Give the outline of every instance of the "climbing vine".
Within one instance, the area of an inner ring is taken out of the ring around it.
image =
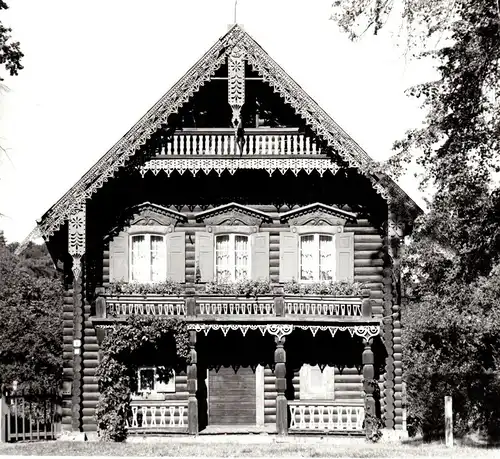
[[[105,338],[101,346],[102,355],[95,374],[98,379],[100,395],[96,410],[96,418],[100,439],[106,441],[125,441],[128,432],[127,424],[130,414],[130,404],[132,394],[137,391],[137,369],[142,366],[156,366],[165,368],[159,376],[161,380],[168,381],[174,371],[185,371],[189,357],[189,335],[185,322],[179,318],[137,317],[131,316],[124,324],[116,325]]]

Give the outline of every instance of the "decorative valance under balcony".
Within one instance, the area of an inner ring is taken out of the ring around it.
[[[239,169],[257,169],[266,170],[271,176],[276,170],[283,174],[291,170],[296,176],[300,171],[304,171],[308,174],[316,170],[321,177],[326,171],[330,171],[334,175],[338,172],[339,166],[328,158],[322,157],[292,158],[294,157],[258,157],[251,158],[247,157],[223,157],[219,156],[216,158],[206,158],[192,157],[160,159],[149,160],[139,167],[139,171],[143,177],[149,171],[156,175],[161,171],[165,172],[169,177],[174,170],[182,174],[186,171],[190,171],[195,176],[200,170],[207,174],[214,170],[219,176],[226,170],[232,175]]]

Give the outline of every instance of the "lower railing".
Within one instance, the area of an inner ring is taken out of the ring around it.
[[[365,411],[363,405],[343,404],[338,402],[320,401],[297,401],[288,401],[291,415],[291,420],[289,430],[290,432],[297,431],[347,432],[357,431],[362,432],[364,428],[364,417]]]
[[[132,401],[131,406],[131,415],[127,423],[127,427],[131,430],[167,430],[171,429],[182,432],[187,431],[188,427],[188,406],[187,401]]]

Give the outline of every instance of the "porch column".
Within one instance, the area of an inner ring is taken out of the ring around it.
[[[277,389],[276,407],[276,426],[278,435],[286,435],[288,426],[287,415],[287,400],[285,395],[286,387],[286,354],[284,348],[285,337],[275,337],[276,346],[274,358],[275,363],[276,391]]]
[[[374,356],[371,347],[374,338],[364,339],[363,340],[364,345],[364,349],[362,357],[363,369],[363,386],[365,394],[365,433],[368,439],[372,426],[372,421],[371,417],[375,416],[375,401],[373,396],[374,390],[373,382],[374,378]]]
[[[82,409],[82,354],[81,356],[83,333],[83,286],[82,259],[86,250],[86,206],[85,201],[75,208],[69,218],[68,227],[68,253],[72,258],[73,286],[73,379],[71,395],[71,420],[72,430],[77,432],[81,431]]]
[[[189,395],[188,396],[188,428],[189,434],[196,435],[198,432],[198,402],[196,397],[197,385],[197,352],[195,348],[196,344],[197,334],[196,330],[189,330],[190,363],[187,367],[187,386]]]

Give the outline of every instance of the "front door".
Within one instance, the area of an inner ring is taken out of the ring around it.
[[[208,397],[209,401],[209,424],[226,425],[254,425],[256,422],[256,376],[250,367],[241,367],[236,370],[231,367],[221,367],[217,370],[213,369],[209,371]]]

